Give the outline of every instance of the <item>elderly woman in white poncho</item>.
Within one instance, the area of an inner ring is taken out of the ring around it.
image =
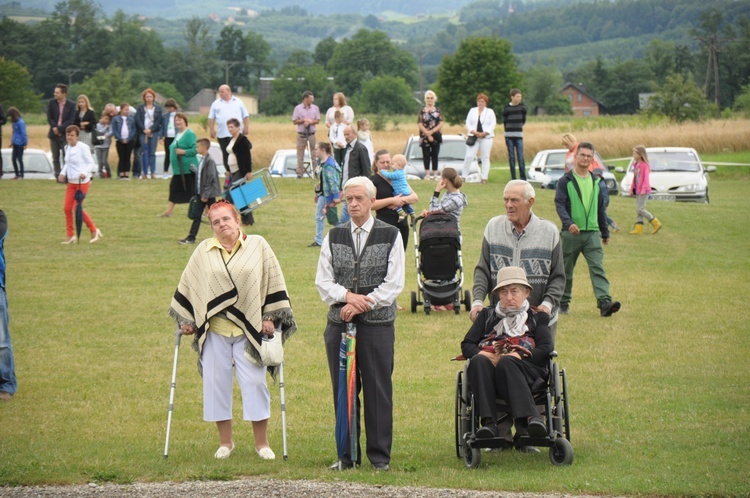
[[[266,369],[274,375],[273,367],[262,367],[259,354],[263,335],[273,335],[276,328],[281,328],[283,341],[295,332],[296,328],[283,274],[273,251],[264,238],[256,235],[245,235],[240,228],[240,216],[234,206],[222,200],[213,204],[209,211],[209,220],[215,236],[200,243],[189,260],[171,303],[170,313],[177,321],[184,335],[197,334],[193,344],[199,353],[199,365],[203,378],[204,420],[216,422],[221,445],[214,456],[220,459],[230,457],[235,446],[232,434],[232,370],[233,364],[242,395],[243,419],[252,421],[256,452],[263,460],[276,458],[267,440],[267,423],[270,416],[270,395],[266,383]]]
[[[474,394],[482,426],[476,433],[476,438],[497,438],[501,435],[497,425],[495,397],[501,398],[508,406],[516,426],[516,443],[521,435],[540,437],[547,436],[547,429],[537,412],[530,388],[538,378],[546,379],[548,356],[554,346],[549,327],[549,314],[542,312],[538,313],[531,309],[527,299],[531,290],[524,270],[519,267],[503,267],[497,273],[497,285],[493,291],[500,298],[496,307],[487,307],[480,311],[474,323],[461,344],[463,357],[471,360],[467,373],[469,384]]]

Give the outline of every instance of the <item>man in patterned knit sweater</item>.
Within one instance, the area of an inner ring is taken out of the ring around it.
[[[484,298],[489,295],[491,307],[497,305],[497,297],[491,293],[496,284],[496,276],[499,269],[508,266],[515,266],[523,268],[532,287],[532,291],[528,299],[531,306],[550,315],[550,330],[555,336],[557,321],[557,311],[565,285],[565,277],[563,255],[559,231],[555,225],[549,221],[540,219],[532,213],[531,209],[535,201],[535,192],[531,184],[523,180],[511,180],[504,189],[504,205],[507,213],[491,219],[485,228],[480,259],[474,271],[473,302],[470,318],[474,321],[478,313],[484,306]]]

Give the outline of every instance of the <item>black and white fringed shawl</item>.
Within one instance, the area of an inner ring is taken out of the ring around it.
[[[193,347],[200,353],[205,342],[209,319],[221,313],[243,331],[249,342],[244,355],[253,363],[260,364],[260,346],[262,339],[262,322],[264,318],[281,325],[283,343],[297,330],[281,267],[273,251],[265,239],[256,235],[248,235],[241,240],[241,245],[225,265],[220,249],[209,248],[210,239],[200,243],[192,255],[183,273],[171,303],[169,314],[177,321],[178,325],[189,324],[195,327],[196,331]],[[269,367],[271,374],[275,375],[274,367]],[[199,357],[198,368],[200,373],[201,366]]]

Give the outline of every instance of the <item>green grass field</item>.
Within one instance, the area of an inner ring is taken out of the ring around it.
[[[288,342],[286,377],[289,461],[262,462],[253,451],[250,423],[242,423],[238,392],[235,396],[235,455],[223,462],[211,458],[218,444],[215,425],[203,422],[200,380],[195,368],[196,356],[187,343],[182,344],[169,460],[162,459],[174,344],[174,325],[166,313],[179,276],[193,248],[176,244],[190,228],[182,205],[169,220],[155,217],[166,207],[167,181],[95,181],[85,205],[105,236],[101,242],[64,246],[63,188],[49,181],[0,182],[0,205],[9,216],[7,291],[20,390],[11,402],[0,404],[0,485],[226,479],[254,476],[283,479],[343,480],[361,483],[537,492],[652,495],[748,495],[750,428],[750,344],[747,333],[750,238],[750,182],[719,179],[711,184],[711,205],[649,202],[649,209],[665,224],[659,235],[629,236],[626,229],[614,235],[604,258],[614,297],[622,301],[623,310],[610,319],[599,318],[584,262],[577,266],[571,314],[560,319],[556,348],[568,375],[574,461],[572,467],[552,467],[546,455],[486,454],[480,468],[469,472],[454,454],[453,411],[456,363],[449,362],[469,326],[468,314],[400,312],[396,323],[395,418],[392,471],[376,475],[368,468],[334,475],[325,468],[335,459],[332,399],[322,338],[326,311],[313,284],[318,252],[305,246],[312,241],[314,208],[311,181],[277,180],[280,197],[258,211],[252,231],[265,237],[276,251],[286,277],[300,331]],[[489,185],[465,185],[470,204],[463,214],[465,289],[470,289],[484,226],[490,217],[502,212],[502,189],[508,173],[494,170]],[[609,213],[625,228],[634,221],[634,201],[613,196]],[[281,456],[281,429],[277,389],[272,387],[273,407],[270,435],[273,449]],[[413,243],[409,245],[405,288],[399,303],[408,308],[410,291],[416,290]],[[539,190],[534,212],[557,223],[551,191]],[[414,181],[423,208],[427,204],[433,184]],[[199,236],[210,235],[206,225]]]

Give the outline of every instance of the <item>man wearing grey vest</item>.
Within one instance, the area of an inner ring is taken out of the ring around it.
[[[377,193],[371,179],[360,176],[349,179],[344,186],[344,197],[348,205],[351,220],[331,229],[322,244],[315,282],[322,299],[329,305],[324,339],[332,383],[335,412],[339,373],[339,347],[348,322],[354,322],[357,328],[357,341],[356,350],[358,387],[363,391],[366,446],[366,454],[375,470],[389,471],[393,424],[392,377],[394,358],[396,300],[404,285],[404,250],[399,229],[371,217],[371,207]],[[361,464],[361,451],[358,444],[358,455],[352,455],[348,452],[331,466],[331,470],[343,470]],[[359,413],[356,422],[359,428]]]

